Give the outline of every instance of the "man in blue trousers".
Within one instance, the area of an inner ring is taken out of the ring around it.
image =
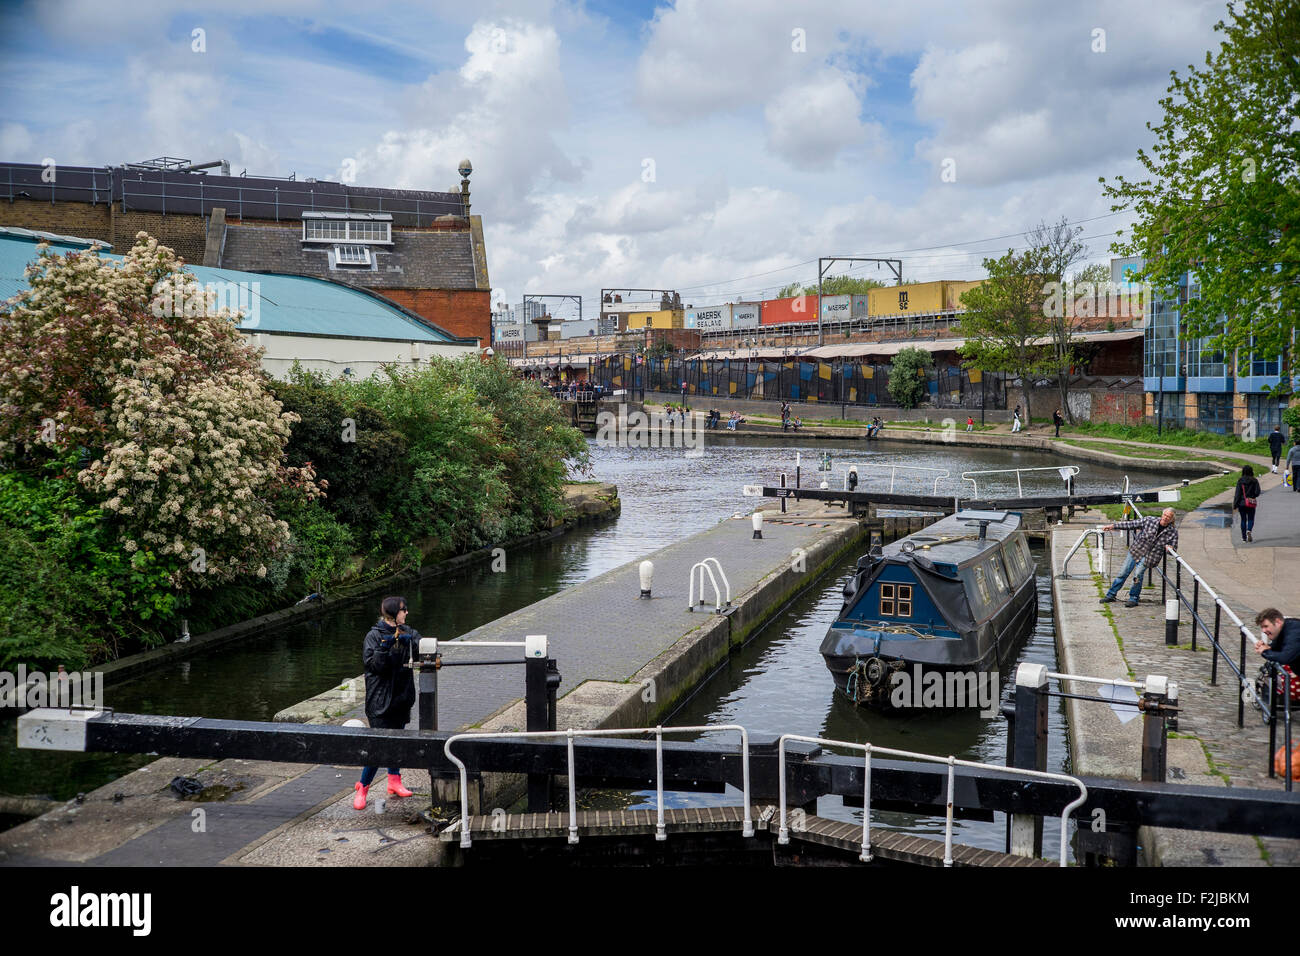
[[[1151,516],[1135,520],[1117,522],[1104,527],[1104,531],[1134,529],[1138,532],[1133,539],[1126,562],[1118,575],[1111,584],[1106,596],[1101,599],[1102,603],[1113,603],[1126,579],[1133,573],[1133,580],[1125,607],[1138,606],[1142,585],[1143,572],[1157,560],[1164,551],[1173,551],[1177,547],[1178,539],[1174,509],[1166,508],[1159,519]]]

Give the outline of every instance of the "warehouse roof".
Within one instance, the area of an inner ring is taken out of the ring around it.
[[[246,314],[239,326],[241,331],[451,344],[463,344],[467,341],[410,317],[403,309],[376,295],[322,279],[302,276],[277,275],[186,265],[186,269],[202,284],[219,283],[242,290],[244,303],[256,302],[256,314]],[[95,241],[63,236],[55,237],[26,230],[0,227],[0,302],[28,289],[24,274],[27,264],[37,259],[36,243],[47,238],[55,252],[64,253],[87,250]],[[100,257],[118,262],[124,257],[100,252]]]

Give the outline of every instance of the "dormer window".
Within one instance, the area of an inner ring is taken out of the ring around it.
[[[336,266],[355,266],[368,267],[371,261],[370,250],[364,245],[348,244],[334,246],[335,262]]]
[[[303,227],[302,242],[340,243],[391,244],[391,232],[392,218],[390,214],[380,213],[328,213],[304,211],[302,215]]]

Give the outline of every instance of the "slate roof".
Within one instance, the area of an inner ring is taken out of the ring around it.
[[[265,274],[187,265],[187,269],[200,282],[248,283],[248,296],[258,295],[256,319],[246,316],[240,327],[241,331],[317,335],[415,342],[462,344],[463,340],[411,317],[398,307],[377,296],[336,283],[310,277]],[[0,302],[28,288],[23,274],[27,264],[37,258],[35,237],[0,228]],[[90,243],[69,238],[51,245],[56,252],[62,253],[86,248]],[[120,262],[123,256],[100,253],[101,257]]]
[[[472,290],[477,288],[471,234],[468,230],[421,232],[392,229],[392,246],[375,245],[370,247],[376,263],[373,269],[330,270],[327,243],[302,243],[301,223],[286,227],[227,224],[221,266],[237,269],[295,273],[315,276],[340,283],[369,288]]]

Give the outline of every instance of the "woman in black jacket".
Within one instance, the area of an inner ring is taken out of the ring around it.
[[[409,722],[411,709],[416,699],[413,673],[408,664],[420,639],[419,633],[405,624],[408,608],[404,597],[386,597],[381,604],[381,618],[366,635],[363,648],[363,658],[366,681],[366,712],[371,728],[392,729],[405,729]],[[379,768],[369,766],[363,768],[360,780],[355,785],[354,809],[365,810],[368,790]],[[387,794],[400,797],[411,797],[413,792],[401,785],[400,768],[389,767]]]
[[[1254,476],[1253,468],[1247,464],[1242,470],[1242,475],[1237,482],[1234,493],[1233,508],[1237,510],[1241,517],[1241,533],[1243,541],[1253,541],[1253,531],[1258,497],[1261,493],[1259,482]]]

